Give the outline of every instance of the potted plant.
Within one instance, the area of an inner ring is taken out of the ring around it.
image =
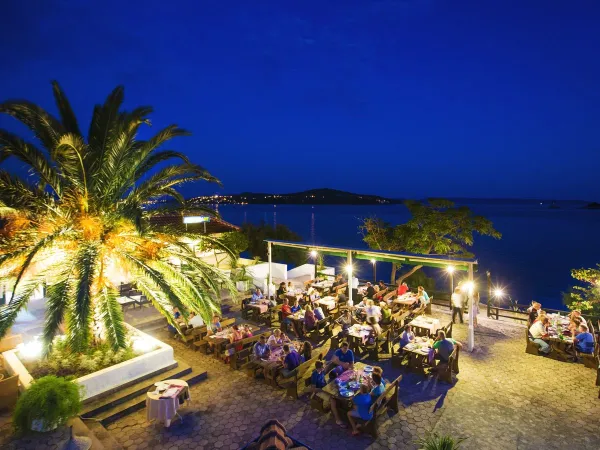
[[[253,278],[248,274],[247,270],[247,266],[243,265],[237,268],[233,269],[231,275],[232,279],[235,283],[236,287],[239,292],[246,292],[248,289],[249,283],[253,281]]]
[[[456,450],[460,448],[460,444],[466,439],[462,438],[453,438],[452,436],[444,435],[440,435],[436,433],[430,433],[425,437],[417,440],[416,443],[418,446],[419,450]]]
[[[13,424],[16,432],[36,431],[44,432],[53,430],[63,425],[72,417],[78,415],[81,409],[82,387],[62,377],[46,376],[34,381],[31,385],[19,398],[13,414]]]

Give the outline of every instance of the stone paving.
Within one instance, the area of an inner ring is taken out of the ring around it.
[[[417,448],[414,441],[430,431],[468,438],[462,445],[466,449],[534,449],[543,448],[600,449],[600,401],[595,383],[595,372],[578,364],[560,362],[525,354],[524,347],[523,327],[480,317],[476,337],[477,350],[473,353],[461,352],[459,381],[452,386],[402,371],[400,412],[388,418],[380,427],[381,435],[376,441],[367,436],[352,437],[349,431],[336,426],[330,414],[325,415],[310,408],[306,399],[294,400],[287,398],[284,392],[232,370],[212,357],[189,350],[178,342],[167,340],[175,349],[176,357],[193,366],[195,372],[208,370],[208,379],[191,388],[193,404],[182,409],[183,421],[175,421],[168,430],[160,424],[146,422],[144,409],[109,426],[109,432],[125,449],[237,449],[256,437],[261,426],[267,419],[277,418],[286,426],[290,434],[314,449],[350,449]],[[5,426],[0,433],[0,448],[56,448],[57,437],[10,441]],[[383,360],[384,376],[391,380],[400,373],[391,368],[389,362]],[[456,339],[466,342],[466,325],[457,325],[453,334]],[[161,331],[159,338],[168,339]],[[446,313],[434,310],[437,316]]]

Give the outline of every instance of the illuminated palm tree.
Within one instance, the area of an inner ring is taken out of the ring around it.
[[[129,112],[121,109],[124,92],[122,87],[117,87],[102,104],[95,107],[86,140],[83,135],[68,101],[58,84],[52,82],[60,120],[38,106],[25,101],[11,101],[0,105],[0,112],[13,116],[33,131],[39,147],[5,130],[0,130],[0,163],[11,157],[19,160],[29,168],[30,177],[22,178],[0,169],[0,285],[8,286],[13,295],[10,304],[0,307],[0,338],[5,335],[40,283],[47,284],[47,306],[44,330],[44,340],[47,350],[64,322],[69,349],[76,352],[84,350],[94,338],[104,339],[114,348],[126,346],[126,335],[116,287],[109,278],[113,273],[126,273],[153,305],[178,329],[170,311],[177,306],[185,316],[190,310],[200,314],[207,320],[217,308],[221,285],[234,292],[231,281],[220,271],[197,258],[191,247],[181,242],[184,236],[197,241],[200,237],[153,226],[148,219],[158,211],[159,200],[170,199],[183,206],[184,200],[176,188],[183,183],[200,180],[219,182],[205,170],[190,162],[185,155],[171,150],[159,150],[169,139],[189,134],[173,124],[147,140],[137,140],[138,129],[144,124],[149,125],[150,107],[140,107]],[[202,236],[203,241],[232,255],[218,239]]]

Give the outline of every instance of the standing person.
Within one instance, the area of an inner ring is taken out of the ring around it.
[[[472,299],[473,303],[473,324],[476,329],[478,325],[477,319],[478,319],[480,304],[480,295],[479,291],[475,291],[472,295],[473,295]]]
[[[531,306],[529,307],[527,311],[529,314],[529,323],[532,324],[535,322],[541,312],[542,305],[539,302],[533,301]]]
[[[463,319],[464,297],[461,288],[457,286],[454,292],[451,297],[452,309],[452,322],[456,324],[456,316],[458,315],[461,324],[464,324]]]
[[[377,323],[381,319],[381,315],[382,315],[380,307],[375,305],[373,301],[374,300],[367,300],[365,310],[366,318],[369,323],[370,318],[374,318]]]
[[[365,292],[366,297],[370,298],[372,299],[376,293],[375,289],[370,282],[367,282],[366,285],[366,294]]]

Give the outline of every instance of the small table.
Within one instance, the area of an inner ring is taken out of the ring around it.
[[[287,318],[291,321],[293,329],[295,333],[298,337],[302,337],[303,333],[302,333],[304,322],[304,310],[301,310],[288,316]]]
[[[338,378],[328,383],[322,390],[327,394],[334,398],[339,407],[345,411],[352,409],[352,401],[353,397],[344,397],[339,394],[339,388],[337,380],[348,381],[352,376],[355,369],[358,374],[366,377],[368,383],[370,379],[370,375],[365,375],[364,368],[368,366],[361,362],[355,362],[353,370],[348,370],[339,375]]]
[[[325,307],[330,311],[336,308],[337,304],[337,303],[334,297],[330,296],[326,296],[321,299],[316,301],[315,303]]]
[[[424,316],[418,316],[409,323],[414,328],[418,328],[428,330],[430,335],[434,335],[436,331],[440,329],[441,325],[440,320],[432,317]]]
[[[425,373],[424,363],[428,359],[432,342],[428,339],[416,337],[414,342],[407,344],[403,349],[408,354],[408,365],[409,369],[424,375]]]
[[[177,412],[180,402],[181,397],[189,403],[191,399],[189,392],[189,385],[183,380],[172,379],[162,382],[166,385],[179,386],[182,388],[178,394],[172,397],[165,398],[161,398],[161,395],[155,391],[151,391],[147,392],[146,404],[147,414],[147,420],[150,421],[156,419],[164,421],[165,427],[169,427],[173,418],[177,415],[181,420],[181,416]]]
[[[353,324],[348,330],[347,338],[350,346],[351,350],[355,351],[363,342],[363,338],[368,337],[372,329],[373,328],[369,325]]]
[[[269,384],[276,385],[276,378],[283,365],[281,361],[281,357],[283,354],[283,345],[270,351],[269,358],[265,360],[255,361],[263,368],[263,372],[265,379]],[[298,352],[302,347],[302,342],[294,340],[289,343],[290,349],[294,349]]]

